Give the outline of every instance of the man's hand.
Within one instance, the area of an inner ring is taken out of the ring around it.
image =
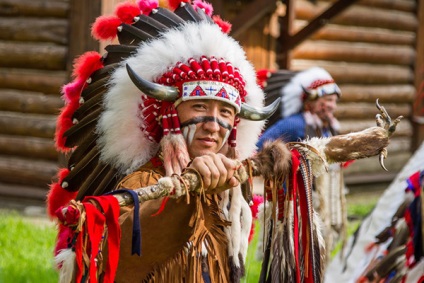
[[[222,154],[211,154],[213,153],[201,156],[194,158],[192,162],[189,167],[197,171],[201,175],[203,184],[203,188],[206,193],[219,193],[227,189],[237,186],[239,182],[234,175],[237,169],[241,166],[240,162],[229,158]]]

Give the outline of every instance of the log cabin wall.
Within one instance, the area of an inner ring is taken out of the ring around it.
[[[68,20],[69,4],[68,0],[0,0],[0,180],[0,199],[2,203],[33,203],[40,204],[45,201],[48,185],[57,172],[58,162],[58,157],[53,140],[55,128],[56,117],[63,102],[60,97],[60,88],[68,79],[67,65],[68,41]]]
[[[389,172],[383,171],[376,158],[356,161],[346,171],[345,175],[348,183],[387,180],[392,179],[400,170],[411,156],[412,125],[410,121],[415,93],[414,78],[414,66],[416,54],[416,32],[418,28],[417,9],[416,0],[362,0],[355,3],[333,19],[323,28],[293,50],[291,56],[290,69],[299,70],[318,65],[329,71],[342,90],[342,97],[338,105],[336,115],[340,121],[342,133],[347,133],[375,125],[375,115],[377,111],[375,104],[376,98],[385,107],[393,118],[401,115],[405,117],[402,121],[388,148],[389,154],[385,162]],[[313,5],[310,1],[295,1],[295,31],[300,28],[328,7],[333,2],[325,1],[318,1]]]
[[[387,109],[393,119],[399,115],[405,116],[390,143],[388,158],[384,161],[389,172],[385,172],[380,166],[377,158],[356,161],[346,170],[345,177],[348,184],[376,182],[390,182],[411,156],[413,129],[411,122],[412,105],[415,98],[416,88],[414,84],[416,49],[416,38],[419,22],[417,16],[417,0],[361,0],[352,5],[330,21],[321,29],[292,50],[289,58],[289,69],[302,70],[314,66],[320,66],[329,71],[341,88],[343,95],[338,104],[336,115],[340,121],[342,134],[363,129],[375,125],[375,115],[378,111],[375,106],[376,98]],[[280,55],[274,53],[279,39],[275,32],[275,15],[286,13],[279,11],[258,22],[237,38],[245,48],[249,59],[253,62],[256,68],[279,68],[274,62],[279,62]],[[327,8],[336,1],[319,1],[293,0],[293,35]]]

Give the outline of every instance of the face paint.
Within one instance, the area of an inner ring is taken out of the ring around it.
[[[193,138],[197,128],[197,124],[202,123],[213,122],[217,123],[220,127],[226,129],[225,137],[224,138],[221,147],[226,143],[233,127],[229,124],[213,116],[199,116],[184,122],[180,124],[180,127],[182,131],[182,133],[185,139],[186,139],[187,145],[190,145],[193,140]]]

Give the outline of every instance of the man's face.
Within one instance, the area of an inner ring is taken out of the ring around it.
[[[186,140],[189,154],[192,158],[210,153],[218,153],[226,142],[234,124],[236,114],[234,107],[227,103],[220,101],[209,99],[205,99],[203,100],[191,100],[183,102],[177,107],[177,111],[181,125],[181,130]]]
[[[335,93],[330,95],[326,95],[317,99],[316,101],[312,102],[311,112],[315,114],[324,122],[328,121],[329,119],[333,118],[333,114],[337,106],[337,103],[338,97]]]

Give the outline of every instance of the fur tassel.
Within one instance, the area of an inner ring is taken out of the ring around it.
[[[62,249],[55,257],[55,262],[57,266],[60,266],[59,279],[58,283],[68,283],[73,282],[75,273],[75,263],[76,255],[74,251],[70,248],[68,249]]]
[[[219,26],[224,33],[229,34],[231,30],[232,26],[229,22],[222,20],[222,18],[218,15],[214,15],[212,18],[215,23]]]
[[[193,3],[193,7],[196,8],[203,9],[208,16],[212,16],[213,12],[213,6],[209,3],[205,2],[202,0],[194,0]]]
[[[153,11],[151,10],[158,8],[159,4],[158,0],[137,0],[137,4],[143,14],[148,15]]]
[[[91,31],[92,36],[96,39],[99,40],[112,40],[117,36],[118,30],[118,26],[122,23],[120,19],[118,17],[114,16],[101,16],[96,19],[96,20],[93,25]]]
[[[137,5],[128,2],[124,2],[119,4],[118,4],[115,10],[115,15],[123,22],[127,24],[132,24],[134,21],[134,17],[138,16],[141,12]]]
[[[164,136],[161,141],[161,145],[164,161],[163,161],[167,176],[171,176],[173,174],[181,174],[183,168],[187,167],[190,160],[188,153],[187,147],[184,138],[181,134],[169,134]]]
[[[81,79],[85,82],[93,72],[103,67],[103,64],[101,60],[102,57],[98,52],[94,51],[90,51],[83,54],[77,58],[74,62],[74,67],[73,76]]]
[[[257,164],[261,164],[261,169],[260,167],[261,174],[265,180],[275,180],[278,182],[282,183],[285,177],[288,173],[290,169],[291,159],[291,155],[290,151],[284,142],[280,140],[273,141],[269,141],[264,144],[263,148],[253,159]]]

